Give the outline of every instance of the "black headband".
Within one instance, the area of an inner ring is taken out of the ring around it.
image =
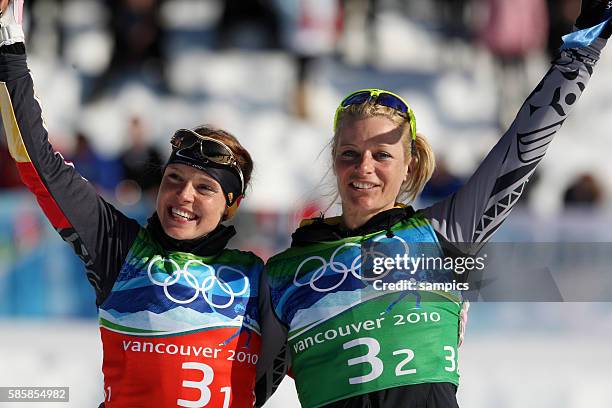
[[[242,185],[241,179],[232,168],[209,161],[205,165],[200,161],[193,159],[184,155],[179,156],[175,153],[179,150],[174,149],[166,165],[171,164],[184,164],[205,172],[219,183],[225,195],[226,203],[228,207],[233,205],[243,192],[241,191]]]

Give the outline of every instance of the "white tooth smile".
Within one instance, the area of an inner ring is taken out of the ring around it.
[[[352,182],[351,185],[356,188],[361,189],[369,189],[375,187],[375,184],[370,183],[358,182]]]
[[[173,208],[172,207],[171,211],[173,215],[182,217],[183,218],[190,221],[195,219],[196,217],[195,215],[186,211]]]

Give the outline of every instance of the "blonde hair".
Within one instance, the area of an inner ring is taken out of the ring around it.
[[[392,108],[377,104],[373,102],[367,102],[362,104],[350,105],[339,112],[336,126],[331,144],[332,162],[335,162],[340,129],[348,123],[354,121],[379,116],[387,118],[400,127],[406,161],[412,159],[410,163],[408,180],[403,183],[398,194],[397,200],[403,202],[410,203],[414,201],[431,177],[435,168],[435,160],[432,148],[422,133],[418,132],[413,144],[408,116]]]

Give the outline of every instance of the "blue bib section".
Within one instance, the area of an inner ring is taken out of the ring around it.
[[[401,281],[426,282],[452,282],[454,276],[452,270],[436,267],[425,267],[414,264],[417,258],[442,259],[444,255],[434,230],[428,222],[417,215],[399,222],[392,227],[392,236],[385,231],[363,236],[291,248],[268,261],[268,273],[272,289],[272,298],[276,313],[288,327],[302,327],[305,319],[311,322],[315,309],[324,308],[326,316],[340,312],[360,303],[389,292],[384,290],[376,290],[384,283],[392,283]],[[385,259],[391,259],[386,265],[382,264]]]
[[[165,253],[143,229],[131,249],[111,292],[100,308],[101,324],[107,328],[136,333],[148,332],[163,335],[186,333],[220,327],[247,327],[259,334],[258,288],[263,265],[261,260],[253,254],[234,250],[223,250],[217,256],[201,257],[189,253],[177,252]]]

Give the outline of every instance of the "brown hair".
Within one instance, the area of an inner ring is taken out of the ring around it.
[[[361,119],[378,116],[386,117],[401,128],[401,137],[404,141],[403,145],[406,160],[412,158],[409,169],[410,174],[407,181],[402,185],[398,194],[398,200],[410,202],[414,201],[432,175],[435,167],[435,158],[431,147],[423,134],[417,132],[414,146],[411,142],[412,138],[408,116],[396,110],[370,101],[362,104],[351,105],[341,110],[338,115],[337,124],[332,141],[332,161],[334,161],[337,153],[337,148],[339,131],[346,123]]]
[[[235,136],[224,130],[208,125],[200,125],[192,130],[200,135],[209,137],[220,141],[229,147],[234,155],[243,174],[245,189],[249,184],[254,166],[253,161],[248,151],[243,147]]]

